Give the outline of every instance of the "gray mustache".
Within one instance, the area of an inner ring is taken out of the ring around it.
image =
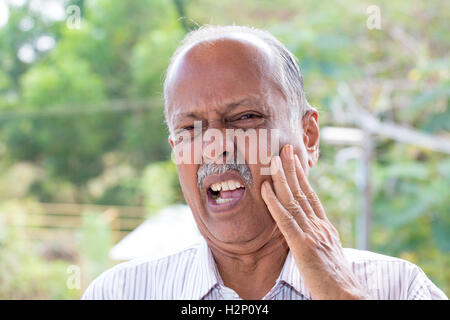
[[[220,165],[212,163],[207,163],[200,166],[197,173],[197,177],[198,185],[199,189],[201,189],[203,185],[203,180],[208,176],[212,174],[222,174],[228,171],[232,170],[237,171],[247,185],[251,187],[253,180],[252,174],[249,167],[245,164],[233,164],[235,163],[228,164],[224,164]]]

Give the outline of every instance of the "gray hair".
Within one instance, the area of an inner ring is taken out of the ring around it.
[[[164,83],[164,88],[165,114],[166,122],[169,121],[167,111],[169,103],[168,90],[168,86],[169,80],[173,66],[179,55],[187,48],[196,43],[215,40],[231,34],[241,33],[248,34],[255,36],[268,45],[274,52],[276,66],[274,76],[274,82],[278,85],[284,96],[290,108],[291,114],[290,113],[291,126],[295,126],[296,121],[312,108],[307,101],[305,96],[302,77],[297,58],[278,40],[271,34],[266,31],[252,27],[231,25],[229,26],[218,26],[206,25],[187,34],[173,55],[169,65]],[[167,123],[170,131],[169,122]]]
[[[198,168],[197,175],[197,184],[199,189],[202,188],[203,180],[210,175],[215,174],[222,174],[228,171],[232,170],[237,171],[244,181],[248,186],[252,186],[253,182],[253,177],[250,168],[245,164],[239,164],[233,163],[225,164],[205,163]]]

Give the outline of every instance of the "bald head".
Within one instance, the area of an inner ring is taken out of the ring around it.
[[[267,32],[249,27],[231,26],[219,27],[207,26],[194,31],[187,35],[173,56],[166,77],[164,85],[165,107],[165,117],[170,130],[174,108],[181,103],[195,103],[195,101],[174,101],[174,90],[180,90],[179,84],[186,81],[202,80],[202,94],[209,95],[219,92],[228,92],[220,89],[228,84],[217,80],[223,79],[227,73],[234,72],[233,81],[245,84],[249,77],[255,77],[262,81],[270,82],[280,91],[289,107],[291,121],[297,119],[310,108],[304,96],[302,78],[296,59],[280,42]],[[182,95],[185,99],[190,97],[195,100],[196,96],[189,95]]]
[[[175,55],[170,68],[170,73],[167,78],[168,82],[175,75],[181,64],[188,62],[200,62],[200,64],[206,64],[216,62],[216,58],[221,59],[226,58],[219,63],[226,63],[231,56],[235,56],[234,61],[237,61],[236,57],[242,56],[245,59],[249,59],[249,62],[254,62],[264,64],[273,60],[272,57],[273,53],[270,47],[263,41],[254,35],[251,34],[227,33],[211,39],[200,39],[186,46]]]
[[[209,41],[203,41],[195,43],[184,50],[177,57],[172,66],[171,71],[166,80],[167,86],[167,97],[166,101],[167,121],[171,123],[172,118],[176,113],[174,109],[181,105],[202,103],[202,100],[209,101],[213,100],[222,101],[227,100],[226,94],[236,86],[244,88],[249,83],[254,83],[262,86],[273,79],[270,75],[274,73],[273,55],[269,47],[259,39],[251,35],[226,35],[220,38]],[[191,84],[199,84],[194,89]],[[181,101],[176,97],[182,97]]]

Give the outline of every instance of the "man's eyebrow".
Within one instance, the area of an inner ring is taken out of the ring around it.
[[[225,108],[227,112],[239,106],[243,105],[256,104],[260,104],[260,103],[257,98],[251,97],[245,97],[245,98],[229,103],[228,103]]]
[[[224,109],[224,113],[230,111],[239,106],[244,105],[249,105],[251,104],[260,105],[260,104],[259,100],[254,97],[246,97],[226,104]],[[195,112],[189,111],[187,112],[182,112],[178,113],[173,116],[173,120],[174,122],[177,120],[187,118],[198,119],[202,118]]]
[[[195,112],[186,112],[184,113],[180,113],[175,116],[175,118],[185,118],[185,117],[197,119],[199,118]]]
[[[176,120],[182,119],[186,118],[199,119],[199,118],[195,112],[181,112],[176,114],[172,116],[173,122],[176,122]]]

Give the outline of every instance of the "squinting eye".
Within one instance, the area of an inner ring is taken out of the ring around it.
[[[194,126],[187,126],[182,128],[184,130],[193,130],[194,128]]]
[[[242,116],[237,120],[244,120],[254,118],[257,116],[253,114],[247,114]]]

